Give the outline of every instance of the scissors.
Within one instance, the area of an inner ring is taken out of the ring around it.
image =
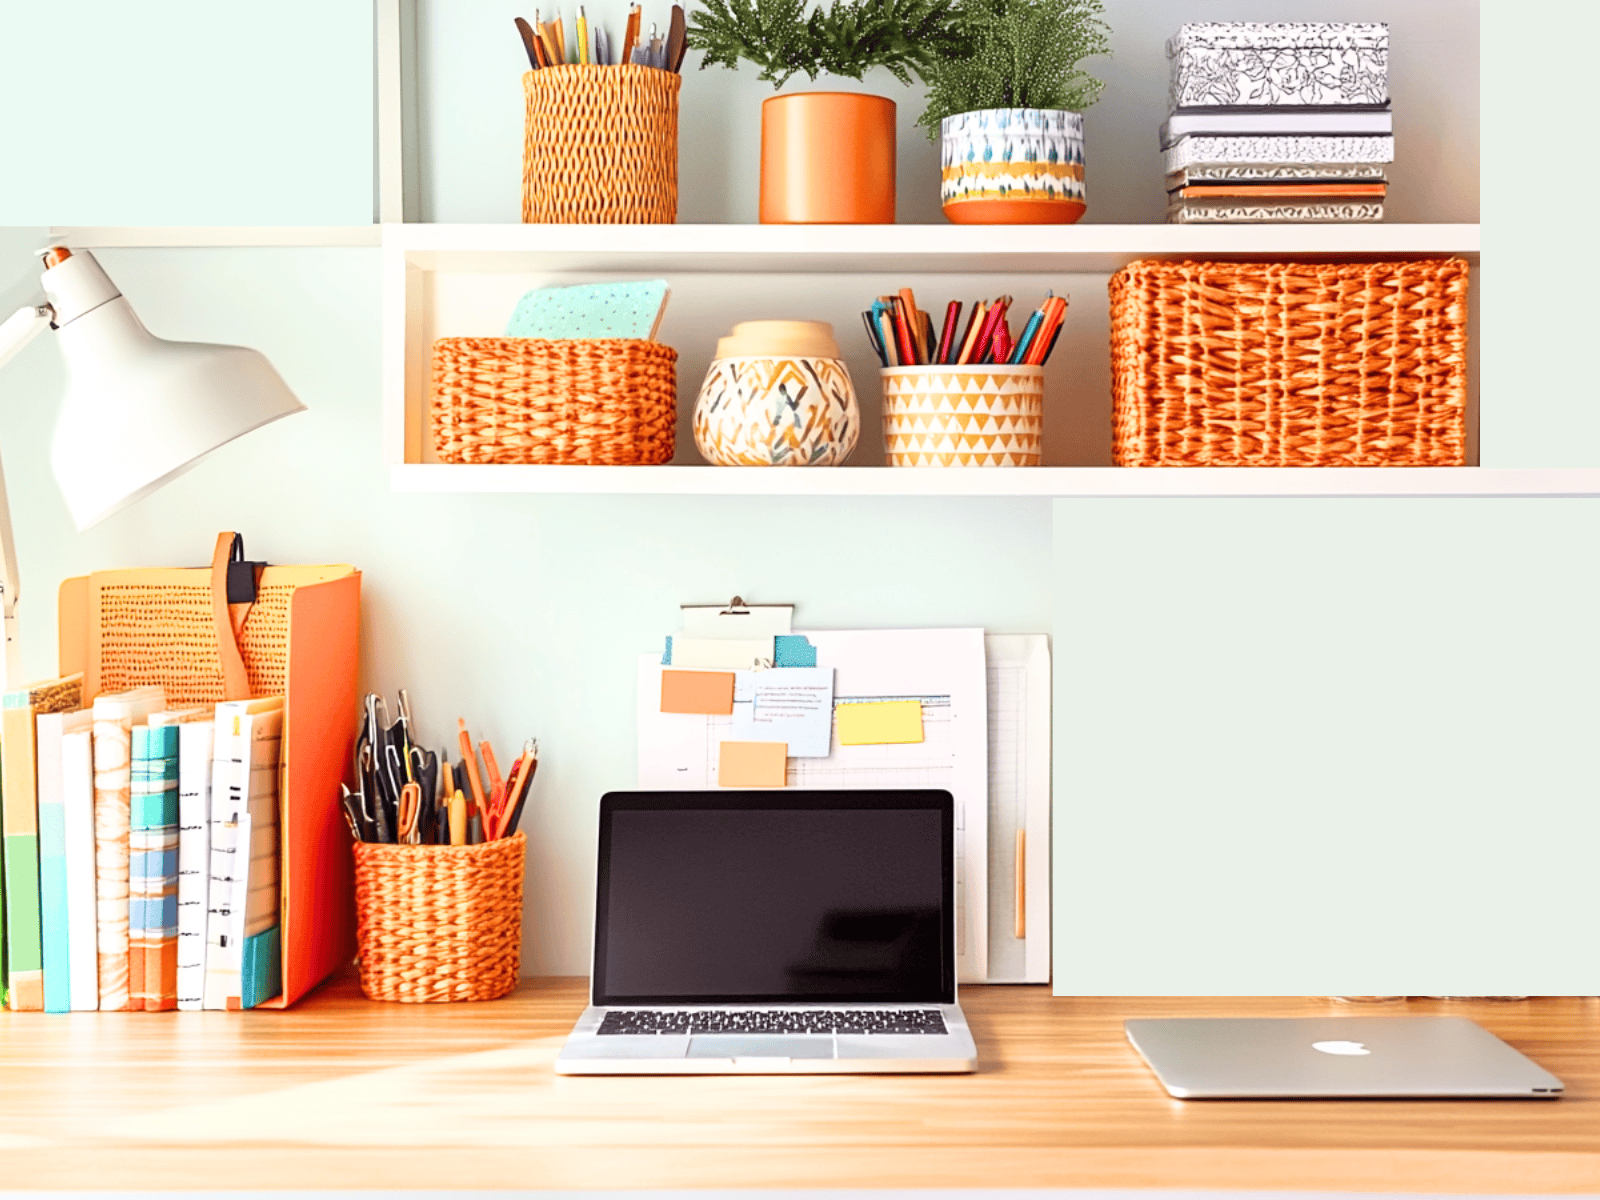
[[[407,782],[401,790],[399,805],[396,842],[400,844],[418,844],[418,823],[420,814],[421,788],[419,784]]]

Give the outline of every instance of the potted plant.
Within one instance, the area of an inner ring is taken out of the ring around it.
[[[917,122],[941,140],[941,197],[946,217],[956,223],[1071,223],[1085,212],[1083,110],[1096,99],[1104,84],[1078,68],[1082,59],[1109,54],[1109,29],[1102,20],[1102,0],[954,0],[951,15],[954,51],[943,52],[922,71],[929,88],[927,108]]]
[[[733,68],[741,58],[760,67],[759,77],[779,88],[799,71],[812,80],[822,73],[861,81],[870,67],[884,67],[905,85],[922,76],[938,55],[958,53],[964,46],[948,20],[954,0],[833,0],[829,6],[806,11],[811,0],[703,0],[688,25],[689,44],[702,52],[702,69],[713,64]],[[892,223],[895,218],[895,104],[887,97],[843,92],[806,92],[775,96],[764,101],[762,117],[760,220],[765,223]]]

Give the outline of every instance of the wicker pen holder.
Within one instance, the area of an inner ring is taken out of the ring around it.
[[[674,223],[677,209],[678,105],[681,76],[674,72],[637,65],[568,64],[524,73],[526,109],[522,220],[526,223]]]
[[[1464,260],[1434,260],[1343,263],[1136,261],[1110,279],[1113,404],[1113,461],[1120,466],[1459,466],[1465,463],[1467,387],[1467,308],[1470,269]]]
[[[355,887],[361,988],[369,999],[417,1003],[493,1000],[514,990],[519,977],[525,836],[520,832],[506,838],[471,846],[400,845],[360,842],[355,843]]]
[[[675,349],[657,342],[634,339],[558,339],[500,338],[441,338],[433,347],[431,422],[435,451],[445,463],[652,465],[671,461],[675,447],[676,407]]]
[[[975,467],[1036,466],[1040,463],[1043,416],[1044,372],[1043,366],[997,364],[961,366],[911,366],[882,368],[884,439],[888,466]]]

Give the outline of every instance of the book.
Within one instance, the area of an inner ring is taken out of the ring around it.
[[[1394,161],[1394,139],[1390,136],[1357,137],[1317,136],[1238,136],[1218,137],[1197,135],[1185,137],[1164,151],[1164,172],[1168,174],[1202,163],[1270,163],[1275,164],[1336,163],[1388,164]]]
[[[241,836],[241,844],[250,846],[248,862],[241,875],[244,900],[239,926],[241,1008],[252,1008],[282,991],[281,949],[277,949],[279,928],[281,823],[280,814],[283,712],[279,711],[246,717],[246,726],[266,725],[262,734],[252,728],[247,735],[255,748],[244,815],[248,823],[249,837]]]
[[[166,706],[163,688],[153,685],[96,697],[93,704],[94,811],[95,817],[97,942],[98,974],[101,1011],[125,1011],[131,1007],[129,968],[129,826],[130,820],[132,727]]]
[[[1228,199],[1208,201],[1179,200],[1168,207],[1168,223],[1203,224],[1274,223],[1342,223],[1375,222],[1383,220],[1384,206],[1383,200],[1261,201]]]
[[[1173,195],[1182,200],[1232,198],[1245,200],[1284,199],[1370,198],[1383,199],[1386,195],[1386,184],[1379,182],[1259,182],[1191,184],[1177,190]]]
[[[70,933],[67,852],[68,845],[63,740],[67,732],[87,732],[92,722],[92,712],[82,709],[71,712],[38,714],[35,721],[36,766],[39,818],[42,966],[44,974],[44,1012],[67,1012],[72,1010],[72,963],[69,949]],[[88,843],[92,859],[92,819]],[[81,837],[82,828],[73,830]]]
[[[197,1010],[203,1007],[207,898],[209,875],[209,828],[214,721],[206,720],[179,725],[179,812],[177,1006],[181,1010]]]
[[[0,824],[3,829],[7,953],[6,976],[9,1008],[20,1011],[43,1011],[44,1003],[40,890],[39,823],[36,782],[36,714],[73,710],[81,706],[82,674],[36,683],[5,694],[0,725]]]
[[[96,1011],[99,1006],[93,751],[91,726],[64,733],[61,742],[62,781],[66,852],[67,908],[70,1003],[71,1011]]]
[[[1169,174],[1165,181],[1169,192],[1194,184],[1261,181],[1274,183],[1351,181],[1386,182],[1387,170],[1382,164],[1354,163],[1198,163]]]
[[[597,338],[620,338],[654,340],[671,293],[666,279],[600,283],[534,289],[522,297],[507,325],[506,336],[551,339]]]
[[[130,1003],[137,1009],[160,1011],[176,1008],[178,802],[177,791],[179,726],[146,724],[132,728],[130,815],[129,968]]]
[[[1161,145],[1164,150],[1185,136],[1353,136],[1388,136],[1393,134],[1392,112],[1385,110],[1328,109],[1303,108],[1283,111],[1176,111],[1160,126]]]
[[[283,722],[283,697],[223,702],[216,708],[210,837],[210,875],[208,887],[207,938],[202,1007],[208,1010],[241,1007],[242,946],[254,845],[241,839],[241,823],[249,814],[253,786],[271,784],[275,798]]]

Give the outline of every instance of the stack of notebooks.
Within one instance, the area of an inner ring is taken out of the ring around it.
[[[1170,116],[1160,131],[1169,200],[1168,221],[1180,223],[1353,222],[1382,220],[1387,187],[1387,165],[1393,161],[1393,135],[1388,84],[1388,29],[1383,23],[1186,23],[1166,47],[1171,64]]]
[[[279,803],[284,709],[282,696],[193,708],[169,708],[160,686],[101,695],[84,707],[81,676],[69,676],[5,694],[0,733],[0,805],[4,826],[3,978],[8,1008],[57,1012],[251,1008],[281,992]]]

